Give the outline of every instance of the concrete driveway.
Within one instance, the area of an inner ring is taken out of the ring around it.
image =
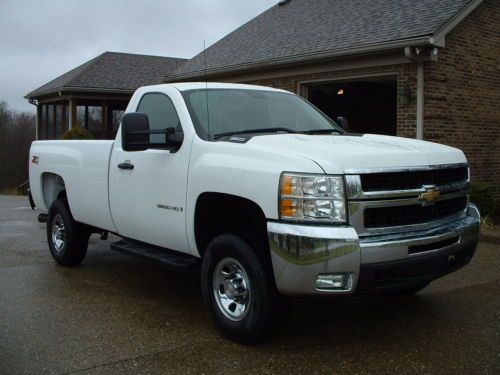
[[[69,269],[55,265],[49,253],[45,238],[45,226],[38,223],[25,198],[0,196],[0,374],[246,374],[250,373],[287,374],[500,374],[500,249],[499,245],[481,244],[471,265],[434,283],[418,295],[409,297],[359,297],[331,300],[293,300],[291,313],[270,339],[257,346],[242,346],[221,338],[209,317],[201,298],[198,273],[176,273],[147,262],[112,252],[108,243],[92,239],[86,260],[79,268]]]

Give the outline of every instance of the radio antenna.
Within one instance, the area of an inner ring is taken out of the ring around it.
[[[211,136],[210,131],[210,117],[209,110],[208,95],[208,91],[207,70],[207,66],[206,47],[205,40],[203,40],[203,44],[204,64],[205,84],[206,107],[207,119],[207,123],[208,139],[210,140]]]

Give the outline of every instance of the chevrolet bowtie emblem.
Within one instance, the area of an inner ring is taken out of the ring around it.
[[[419,196],[419,200],[424,201],[428,203],[431,203],[438,199],[440,196],[440,192],[434,188],[427,188],[425,193],[420,194]]]

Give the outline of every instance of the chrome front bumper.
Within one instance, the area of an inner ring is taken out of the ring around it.
[[[375,269],[383,269],[385,265],[395,265],[407,267],[413,264],[422,263],[423,258],[432,262],[433,256],[442,260],[442,256],[449,254],[449,259],[455,260],[454,252],[466,250],[473,253],[478,242],[480,215],[476,207],[470,203],[465,217],[430,229],[404,233],[366,237],[359,237],[355,229],[349,226],[313,226],[268,222],[267,227],[273,269],[277,288],[282,294],[351,294],[357,291],[358,281],[363,278],[363,290],[367,289],[367,277],[362,277],[363,270]],[[461,267],[450,267],[433,273],[418,275],[411,279],[419,282],[428,281]],[[344,281],[342,287],[330,288],[320,280],[328,275],[340,275]]]

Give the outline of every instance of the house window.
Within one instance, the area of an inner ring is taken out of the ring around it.
[[[113,138],[115,136],[117,132],[122,118],[124,113],[124,110],[117,110],[113,109],[112,112],[112,134]]]
[[[63,114],[64,132],[65,132],[69,130],[69,125],[70,121],[69,116],[69,107],[68,102],[66,102],[63,107]]]
[[[76,118],[77,126],[82,128],[86,128],[86,121],[85,119],[86,107],[80,105],[76,107]]]
[[[43,140],[47,139],[47,104],[41,104],[40,107],[40,116],[39,129],[38,138],[39,140]]]
[[[56,104],[55,106],[54,104],[55,116],[55,139],[60,139],[63,133],[63,121],[62,104]]]
[[[103,138],[102,123],[102,107],[98,106],[88,106],[88,128],[87,128],[92,135],[94,139],[99,139]]]
[[[47,126],[48,130],[47,135],[48,139],[54,139],[55,133],[54,125],[55,121],[55,106],[53,105],[47,105],[47,110],[48,116],[47,114],[48,119]]]

